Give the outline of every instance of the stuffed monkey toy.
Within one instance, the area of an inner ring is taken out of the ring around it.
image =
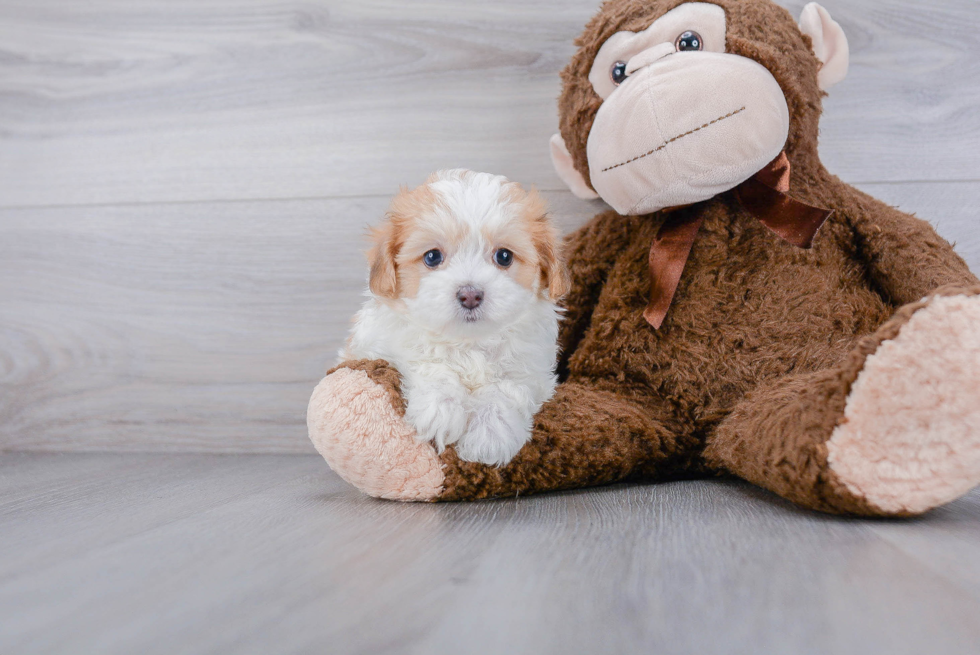
[[[329,373],[315,390],[307,412],[311,439],[333,469],[365,493],[384,498],[421,501],[470,500],[607,484],[724,475],[745,479],[809,509],[866,516],[912,516],[953,500],[980,483],[980,284],[961,258],[927,223],[885,205],[832,176],[821,164],[817,148],[822,95],[847,72],[848,46],[842,30],[819,4],[807,5],[799,22],[770,0],[607,0],[576,42],[579,49],[561,75],[560,132],[551,142],[554,165],[576,196],[603,199],[612,207],[566,239],[566,254],[572,281],[560,334],[559,387],[535,419],[533,438],[507,466],[496,467],[461,461],[451,446],[440,454],[428,443],[419,442],[404,421],[398,373],[382,361],[347,361]]]

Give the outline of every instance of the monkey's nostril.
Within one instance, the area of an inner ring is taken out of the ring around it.
[[[457,298],[459,302],[464,308],[472,310],[479,306],[483,299],[483,290],[472,286],[463,286],[457,292]]]

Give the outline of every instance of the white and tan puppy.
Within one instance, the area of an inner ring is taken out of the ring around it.
[[[534,191],[528,192],[503,177],[463,170],[435,172],[423,185],[410,191],[405,189],[393,200],[384,223],[372,231],[373,246],[367,254],[371,264],[369,298],[355,318],[347,347],[340,352],[343,359],[385,359],[402,375],[402,391],[407,403],[406,416],[420,440],[433,441],[440,451],[452,443],[461,459],[502,466],[511,460],[530,438],[533,416],[554,391],[559,311],[555,301],[568,290],[567,275],[560,259],[557,230],[547,217],[544,203]]]

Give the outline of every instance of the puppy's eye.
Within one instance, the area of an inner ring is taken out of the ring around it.
[[[613,65],[610,71],[610,76],[614,84],[618,86],[627,78],[626,70],[627,66],[627,63],[622,61],[616,61]]]
[[[444,260],[443,254],[437,248],[424,253],[423,260],[424,264],[429,268],[437,268]]]
[[[501,248],[494,253],[494,260],[496,264],[504,268],[508,267],[512,264],[513,258],[513,253],[507,249]]]
[[[703,42],[701,37],[697,32],[691,31],[685,31],[676,38],[675,47],[678,52],[689,51],[699,51],[703,49]]]

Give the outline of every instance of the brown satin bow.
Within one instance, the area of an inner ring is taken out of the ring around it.
[[[776,235],[795,246],[810,249],[815,234],[833,211],[808,205],[789,197],[790,163],[784,151],[775,160],[735,189],[736,196],[745,209]],[[659,330],[670,306],[697,234],[703,221],[703,215],[686,216],[684,211],[668,215],[651,245],[649,256],[651,287],[649,302],[644,312],[644,317],[650,325]]]

